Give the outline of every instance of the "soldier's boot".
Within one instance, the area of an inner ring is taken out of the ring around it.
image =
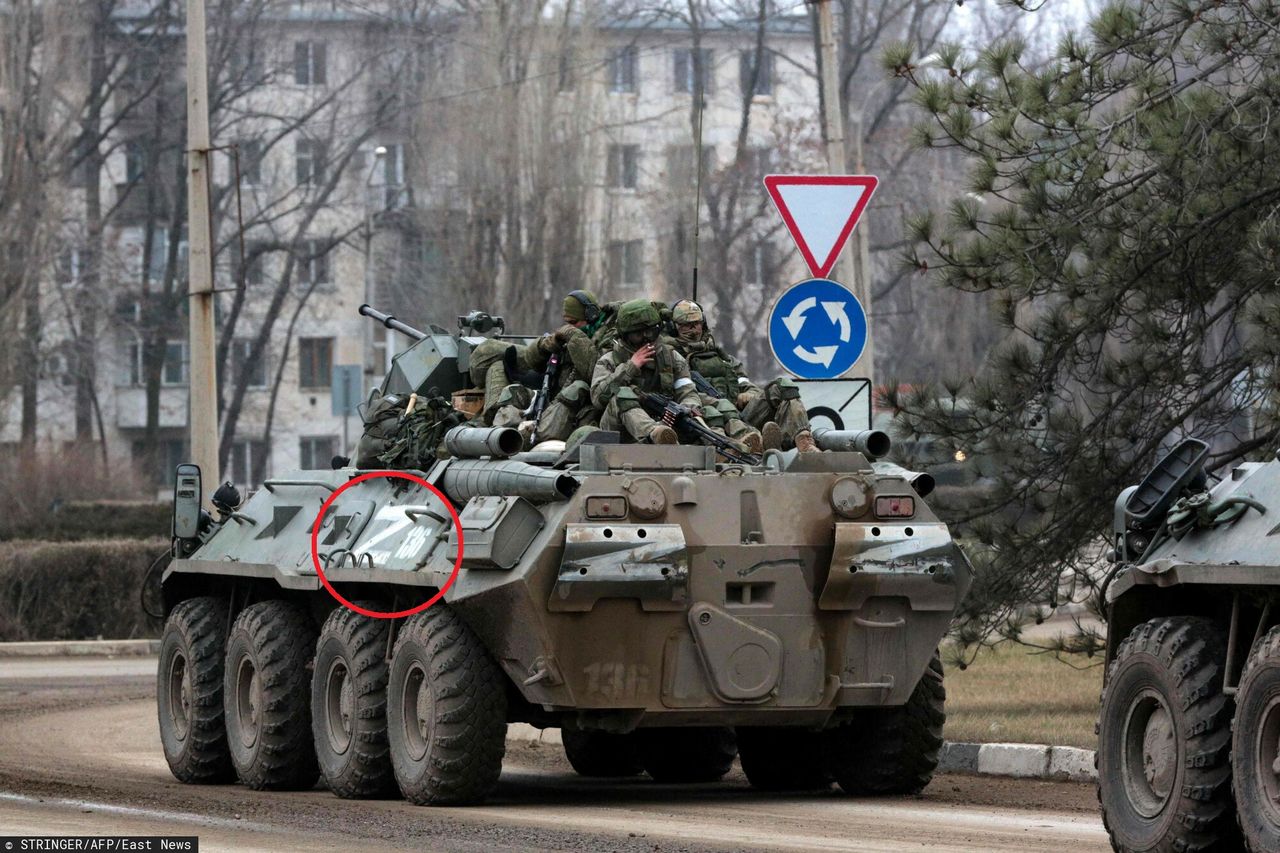
[[[666,424],[657,424],[651,430],[648,437],[650,443],[657,445],[676,445],[678,441],[676,431]]]
[[[814,441],[812,434],[808,429],[795,434],[795,446],[798,452],[816,452],[819,450]]]
[[[781,449],[783,438],[781,427],[775,422],[767,421],[760,430],[763,450],[777,449]]]
[[[743,445],[751,454],[759,456],[764,450],[761,433],[753,429],[749,432],[741,436],[737,437],[737,441]]]

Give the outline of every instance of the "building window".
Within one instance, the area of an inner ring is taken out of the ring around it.
[[[187,342],[180,340],[172,340],[165,343],[163,359],[160,375],[161,385],[167,387],[187,385],[188,359]],[[122,377],[129,386],[141,386],[145,384],[144,348],[141,340],[135,338],[128,343],[126,349],[126,361]]]
[[[771,173],[773,162],[773,149],[764,147],[750,147],[742,151],[741,167],[744,176],[757,183],[763,180],[765,176]]]
[[[637,292],[643,289],[643,243],[639,240],[609,242],[608,249],[609,280],[612,286],[619,291],[626,290]]]
[[[304,470],[328,470],[331,466],[332,459],[337,453],[338,438],[334,436],[308,436],[300,438],[300,467]]]
[[[740,52],[740,80],[741,90],[744,95],[761,96],[769,96],[774,94],[774,54],[768,50],[761,52],[758,72],[755,66],[757,54],[756,50],[745,50]],[[751,84],[753,72],[756,75],[754,89]]]
[[[623,47],[610,49],[607,58],[608,88],[610,92],[619,93],[635,93],[637,89],[637,75],[638,53],[634,44]]]
[[[131,140],[126,143],[125,150],[126,182],[130,185],[141,180],[146,172],[147,158],[147,146],[145,141],[139,140]]]
[[[82,256],[79,248],[70,248],[59,253],[55,263],[57,282],[61,285],[68,286],[78,284],[82,274]]]
[[[384,144],[385,152],[377,157],[381,160],[380,168],[380,176],[383,186],[383,209],[392,210],[404,207],[408,203],[405,175],[405,145],[398,143]]]
[[[260,485],[265,470],[266,456],[266,443],[260,440],[240,440],[232,443],[229,475],[233,483],[243,488],[253,488]]]
[[[304,389],[329,390],[331,386],[332,372],[332,360],[333,338],[299,338],[299,386]]]
[[[328,252],[331,247],[326,241],[314,239],[302,240],[299,246],[299,255],[296,260],[297,278],[300,283],[307,285],[322,285],[330,283]]]
[[[695,50],[688,48],[679,48],[674,51],[674,91],[681,93],[708,93],[713,91],[714,71],[712,63],[712,50],[707,48],[698,49],[696,55],[700,62],[695,62]]]
[[[608,150],[607,179],[608,187],[616,189],[635,189],[637,185],[639,146],[635,145],[610,145]]]
[[[298,139],[296,143],[296,182],[302,186],[316,186],[323,183],[325,179],[325,146],[316,140]]]
[[[242,140],[237,144],[238,154],[238,163],[240,183],[244,186],[256,186],[261,184],[262,177],[261,168],[262,153],[260,140]],[[233,158],[232,169],[237,167]]]
[[[576,87],[576,71],[574,67],[577,56],[571,51],[567,49],[558,56],[558,72],[557,91],[562,92],[573,91]]]
[[[671,147],[668,152],[668,178],[673,189],[686,189],[694,187],[697,179],[697,164],[694,155],[695,147],[689,144]],[[701,150],[701,159],[702,177],[704,181],[714,172],[716,163],[714,145],[704,145]]]
[[[317,41],[301,41],[294,44],[294,65],[295,83],[299,85],[324,85],[326,81],[326,43]]]
[[[178,465],[188,461],[189,457],[186,441],[181,438],[161,438],[155,446],[156,467],[152,473],[154,484],[158,486],[170,486],[174,485],[175,471]],[[143,462],[148,456],[146,443],[139,440],[132,443],[131,452],[136,468],[143,468]]]
[[[266,358],[251,359],[253,340],[246,338],[238,338],[232,341],[231,350],[231,365],[233,381],[237,381],[247,366],[249,371],[245,375],[245,388],[265,388],[267,384]]]

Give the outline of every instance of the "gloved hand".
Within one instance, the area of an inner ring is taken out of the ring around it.
[[[570,324],[565,324],[555,331],[554,336],[557,343],[562,346],[570,340],[574,332],[579,331],[578,328]]]
[[[548,355],[559,349],[558,332],[556,333],[546,333],[538,338],[537,345],[538,350]]]

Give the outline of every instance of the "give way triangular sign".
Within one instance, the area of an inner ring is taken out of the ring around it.
[[[826,278],[878,184],[878,179],[873,176],[833,175],[769,175],[764,178],[764,184],[813,276],[817,278]]]

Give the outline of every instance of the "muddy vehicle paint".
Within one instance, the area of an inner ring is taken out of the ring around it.
[[[397,789],[416,804],[468,803],[482,800],[498,782],[508,722],[561,728],[567,756],[579,773],[595,776],[647,774],[664,783],[720,779],[737,754],[752,785],[769,790],[839,786],[857,794],[913,792],[929,783],[941,744],[944,691],[937,647],[971,581],[971,566],[916,490],[927,477],[873,461],[889,449],[884,433],[827,431],[817,437],[823,453],[769,452],[760,465],[723,464],[710,447],[623,444],[604,433],[569,451],[524,451],[501,430],[461,427],[448,440],[454,456],[413,474],[441,490],[457,513],[464,546],[456,579],[435,606],[402,619],[371,618],[339,605],[324,588],[312,559],[310,534],[321,505],[342,488],[321,521],[316,548],[324,576],[343,597],[373,611],[410,609],[444,587],[453,572],[459,536],[447,507],[421,484],[379,476],[342,489],[365,470],[301,471],[270,479],[242,505],[198,521],[199,471],[184,465],[175,499],[175,558],[162,579],[168,614],[157,686],[161,735],[173,774],[187,783],[239,781],[258,789],[308,788],[320,777],[341,797],[376,797]],[[447,393],[464,388],[472,339],[433,329],[396,358],[383,391]]]

